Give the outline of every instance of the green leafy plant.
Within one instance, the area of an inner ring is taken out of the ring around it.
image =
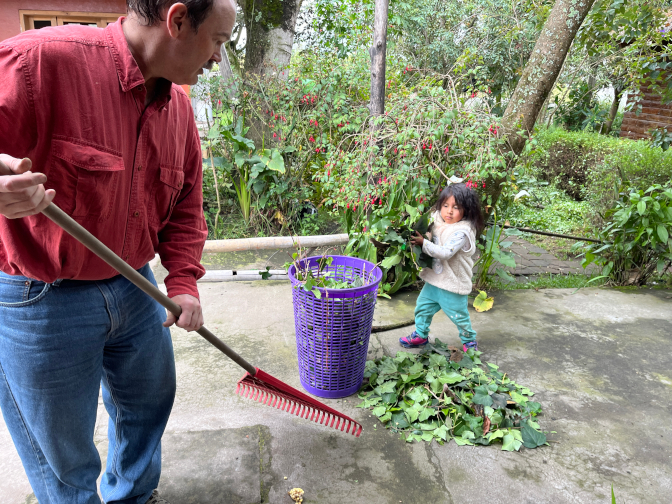
[[[407,181],[406,188],[395,186],[391,191],[389,206],[386,211],[371,214],[367,220],[352,222],[356,215],[352,210],[346,209],[346,224],[350,239],[345,250],[345,254],[368,260],[379,265],[383,273],[383,278],[378,294],[387,297],[400,289],[416,281],[419,267],[431,267],[431,258],[422,252],[421,247],[412,247],[410,239],[416,231],[423,235],[427,233],[431,219],[429,210],[421,214],[424,205],[417,207],[405,203],[408,194],[412,189],[412,183]]]
[[[203,161],[206,168],[213,166],[224,171],[230,179],[235,191],[239,207],[245,222],[249,225],[252,209],[253,195],[262,195],[268,184],[268,179],[286,173],[283,154],[294,151],[292,147],[287,147],[281,150],[277,148],[256,150],[254,141],[245,136],[249,129],[244,124],[244,117],[238,117],[234,124],[231,111],[223,110],[216,113],[214,123],[210,129],[205,143],[210,149],[217,148],[222,156],[213,156]],[[263,206],[267,196],[261,198],[261,206]]]
[[[494,263],[507,267],[514,268],[516,266],[514,254],[507,250],[513,243],[509,241],[499,241],[504,234],[504,228],[495,223],[487,228],[480,242],[476,245],[480,251],[480,255],[475,265],[477,269],[475,285],[475,289],[480,289],[489,284],[488,275],[490,273]],[[499,266],[495,266],[495,272],[504,282],[512,282],[516,280],[505,270]],[[509,234],[516,234],[517,229],[505,230]]]
[[[599,244],[593,243],[586,245],[582,242],[576,244],[576,248],[585,247],[583,268],[592,263],[602,266],[602,275],[609,278],[611,283],[618,285],[644,285],[656,271],[660,276],[672,263],[672,188],[654,185],[645,190],[627,190],[622,193],[616,204],[605,217],[608,221],[606,227],[600,231],[598,237],[603,243]]]
[[[655,147],[662,148],[663,151],[667,151],[672,143],[672,132],[668,132],[667,128],[657,128],[649,131],[651,144]]]
[[[371,409],[373,414],[389,429],[400,434],[407,442],[436,440],[440,445],[453,439],[458,445],[487,445],[497,442],[502,442],[502,451],[517,451],[522,446],[533,448],[547,444],[547,439],[535,419],[541,412],[541,404],[531,400],[532,392],[514,382],[494,364],[480,362],[480,353],[469,350],[458,363],[451,360],[452,350],[438,339],[419,354],[400,351],[394,358],[386,356],[374,361],[367,361],[364,375],[367,382],[358,394],[363,401],[358,407]]]
[[[505,267],[516,268],[515,255],[507,250],[514,243],[510,241],[501,241],[502,236],[518,236],[523,233],[515,229],[506,229],[498,223],[498,210],[492,210],[493,221],[488,227],[477,244],[480,255],[475,265],[477,269],[475,286],[476,290],[483,288],[489,283],[488,276],[495,263]],[[522,198],[530,196],[526,190],[519,191],[509,203],[507,195],[509,190],[505,190],[498,203],[505,208],[504,215],[506,216],[513,205]],[[495,273],[505,282],[515,282],[514,278],[500,266],[494,266]],[[510,183],[509,186],[516,187]]]

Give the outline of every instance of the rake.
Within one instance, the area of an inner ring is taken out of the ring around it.
[[[237,383],[236,393],[240,395],[318,423],[359,437],[363,426],[353,419],[333,409],[253,366],[202,325],[196,332],[248,372]],[[163,306],[177,317],[181,314],[181,308],[151,283],[84,228],[54,204],[52,202],[42,213],[131,282]]]

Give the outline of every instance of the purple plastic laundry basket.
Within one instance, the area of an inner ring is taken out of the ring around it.
[[[351,395],[357,391],[362,383],[378,287],[383,275],[380,268],[366,260],[344,256],[333,256],[332,264],[324,267],[321,273],[332,272],[333,279],[351,281],[360,276],[366,285],[348,289],[319,289],[322,295],[319,299],[311,292],[305,291],[296,277],[296,268],[293,264],[288,271],[292,286],[298,360],[301,385],[310,393],[323,398],[339,398]],[[307,265],[317,277],[320,257],[310,257],[298,263],[301,270]]]

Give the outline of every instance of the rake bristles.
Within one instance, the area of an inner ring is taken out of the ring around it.
[[[362,425],[351,418],[329,407],[260,370],[257,367],[254,377],[249,373],[239,380],[236,390],[236,393],[242,396],[285,411],[315,422],[359,437],[362,431]]]

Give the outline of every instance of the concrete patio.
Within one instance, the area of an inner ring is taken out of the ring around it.
[[[672,492],[672,365],[672,292],[663,290],[623,291],[603,289],[498,292],[492,311],[471,316],[486,360],[497,363],[511,378],[535,391],[545,413],[538,418],[542,430],[558,432],[549,436],[550,446],[515,453],[502,452],[500,444],[488,447],[406,443],[380,425],[366,410],[354,408],[360,401],[355,397],[325,402],[360,421],[365,428],[359,439],[234,395],[235,383],[244,372],[197,335],[173,330],[178,376],[177,398],[163,443],[164,469],[159,490],[171,504],[251,504],[255,503],[292,504],[287,491],[295,486],[305,489],[305,504],[368,503],[586,503],[609,502],[612,483],[619,503],[669,503]],[[200,286],[207,326],[255,365],[299,389],[290,286],[286,281],[206,283]],[[0,422],[0,504],[36,503],[6,428]],[[378,302],[375,324],[387,324],[411,318],[416,294],[407,294]],[[407,328],[371,335],[370,357],[396,354],[399,337],[409,332]],[[431,336],[457,345],[456,330],[444,314],[435,317]],[[106,415],[101,405],[95,439],[103,458],[106,454]]]

